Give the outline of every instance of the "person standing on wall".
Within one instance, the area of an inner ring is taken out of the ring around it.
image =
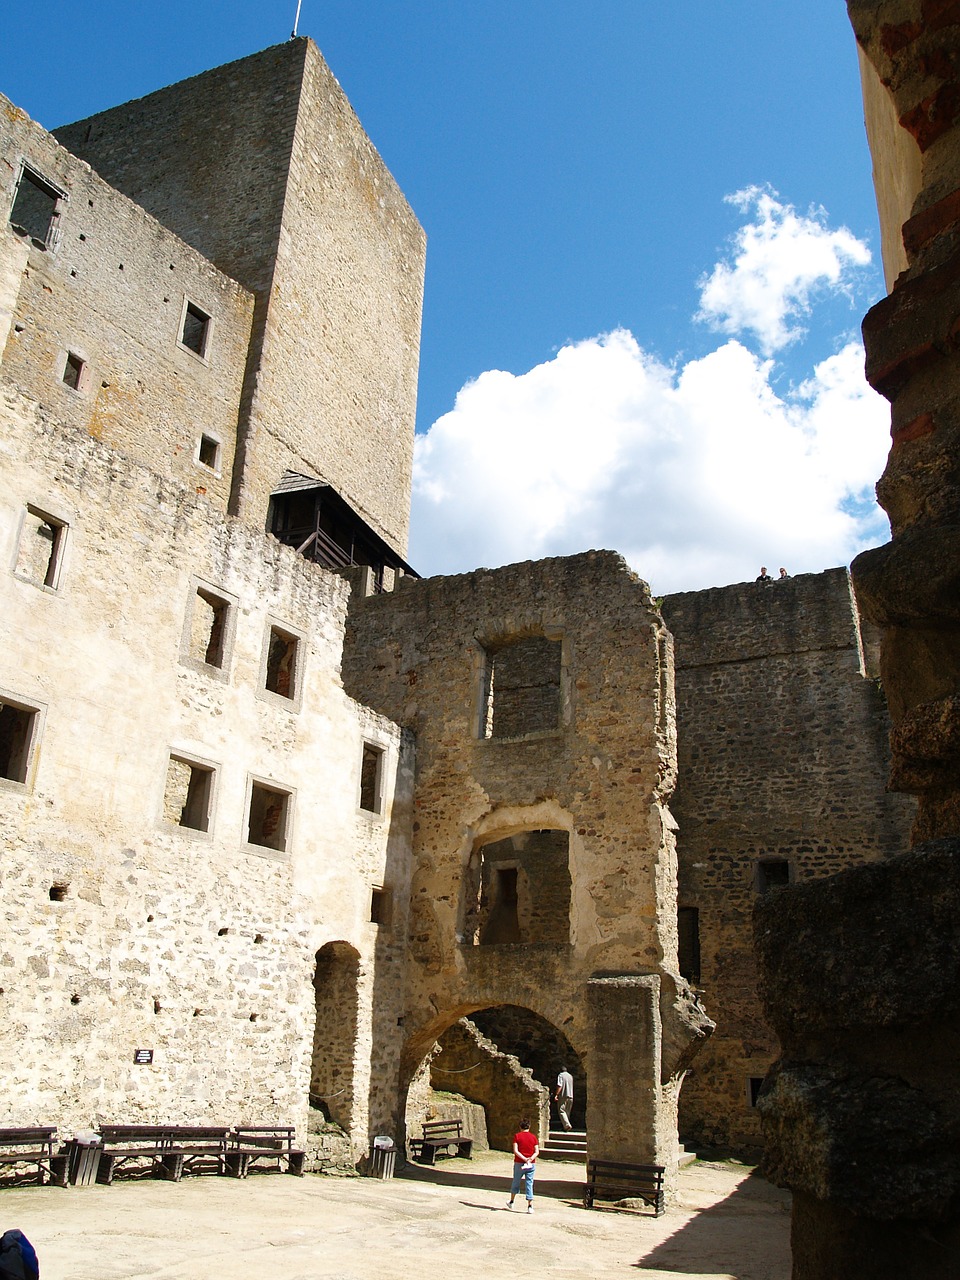
[[[562,1066],[558,1075],[554,1098],[564,1131],[570,1131],[572,1127],[570,1115],[572,1109],[574,1092],[572,1075],[567,1071],[566,1067]]]
[[[533,1186],[537,1157],[539,1153],[539,1143],[536,1135],[530,1132],[529,1122],[522,1119],[518,1132],[514,1135],[513,1150],[514,1160],[512,1181],[510,1195],[507,1205],[508,1210],[513,1208],[515,1198],[523,1183],[528,1214],[533,1214]]]

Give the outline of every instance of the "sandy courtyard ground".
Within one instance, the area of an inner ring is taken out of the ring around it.
[[[34,1243],[41,1261],[41,1280],[366,1280],[426,1280],[449,1274],[460,1280],[516,1280],[517,1275],[548,1276],[564,1280],[620,1274],[677,1280],[789,1280],[789,1197],[741,1166],[699,1163],[682,1172],[682,1207],[661,1217],[613,1210],[585,1210],[579,1202],[580,1168],[555,1162],[539,1162],[534,1215],[505,1209],[510,1157],[490,1152],[469,1160],[445,1160],[435,1170],[411,1166],[391,1181],[261,1173],[245,1180],[197,1175],[175,1184],[152,1180],[121,1180],[111,1187],[4,1187],[0,1192],[0,1230],[18,1226]]]

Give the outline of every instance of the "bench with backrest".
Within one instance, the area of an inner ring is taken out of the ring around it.
[[[639,1199],[652,1206],[657,1217],[664,1212],[664,1194],[663,1189],[664,1167],[655,1165],[640,1165],[610,1161],[589,1159],[587,1165],[587,1180],[584,1190],[583,1204],[587,1208],[593,1207],[596,1200],[617,1201]]]
[[[118,1168],[128,1163],[147,1167],[152,1174],[178,1182],[185,1170],[198,1171],[206,1167],[215,1168],[218,1173],[224,1173],[229,1130],[226,1126],[130,1125],[102,1124],[99,1131],[102,1143],[97,1179],[100,1183],[111,1184]]]
[[[425,1164],[434,1165],[437,1153],[456,1146],[458,1156],[472,1158],[473,1139],[463,1137],[461,1119],[451,1120],[427,1121],[422,1124],[422,1137],[416,1141],[419,1145],[418,1161]]]
[[[67,1186],[67,1154],[55,1150],[56,1126],[36,1126],[34,1127],[6,1128],[0,1129],[0,1165],[12,1165],[24,1163],[36,1166],[38,1183],[43,1184],[45,1177],[60,1186]]]
[[[286,1172],[298,1176],[303,1176],[306,1153],[294,1147],[295,1128],[291,1126],[236,1126],[230,1136],[225,1160],[226,1170],[234,1176],[241,1178],[246,1177],[252,1165],[260,1161],[275,1162],[278,1169],[286,1165]]]

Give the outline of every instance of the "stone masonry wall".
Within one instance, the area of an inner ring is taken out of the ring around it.
[[[0,1067],[10,1123],[57,1123],[67,1131],[103,1120],[306,1123],[316,1020],[314,971],[318,950],[333,942],[355,957],[356,1032],[349,1054],[354,1102],[349,1119],[355,1153],[365,1153],[369,1132],[396,1130],[413,763],[411,744],[394,724],[345,697],[338,674],[349,585],[264,535],[223,518],[207,498],[134,462],[7,390],[0,401],[0,617],[9,622],[0,653],[0,701],[32,709],[35,734],[24,779],[0,778],[0,901],[2,910]],[[66,523],[62,571],[54,589],[13,573],[27,503],[62,513]],[[200,765],[211,777],[208,830],[180,826],[165,808],[170,758]],[[191,656],[185,639],[199,582],[230,604],[222,665],[214,667]],[[286,795],[283,848],[250,843],[247,823],[256,784]],[[294,698],[264,688],[264,656],[274,624],[299,640]],[[384,750],[383,800],[379,814],[359,809],[360,765],[365,740]],[[386,886],[394,905],[389,922],[371,923],[371,891]],[[152,1066],[134,1066],[135,1048],[153,1048]]]
[[[679,781],[672,809],[678,822],[679,906],[698,909],[701,960],[698,987],[718,1027],[685,1080],[681,1095],[681,1137],[747,1152],[761,1145],[758,1115],[751,1101],[750,1080],[761,1080],[779,1052],[776,1037],[764,1019],[757,994],[751,923],[753,905],[763,885],[760,865],[770,858],[787,861],[790,882],[827,876],[852,865],[892,856],[907,838],[913,807],[909,800],[886,793],[888,717],[881,689],[863,673],[857,612],[845,569],[762,584],[751,583],[665,598],[662,612],[675,637]]]
[[[9,299],[8,323],[0,331],[3,376],[70,425],[194,489],[227,510],[241,395],[253,314],[253,296],[105,182],[8,101],[0,97],[0,270]],[[23,162],[66,193],[59,219],[58,243],[47,249],[14,231],[7,221]],[[211,317],[210,333],[203,358],[180,343],[183,312],[187,299]],[[63,378],[68,351],[85,361],[78,389],[65,385]],[[215,439],[219,453],[213,466],[199,461],[201,433]]]
[[[232,509],[262,527],[270,494],[287,468],[327,480],[402,554],[406,550],[425,247],[423,232],[314,44],[298,38],[64,128],[56,134],[71,149],[259,298],[244,400],[244,421]]]
[[[447,1026],[474,1010],[507,1004],[529,1009],[562,1029],[590,1073],[591,1054],[607,1030],[595,1024],[596,1002],[588,998],[587,983],[596,972],[650,975],[656,1018],[677,1026],[675,869],[671,819],[665,805],[673,785],[674,737],[670,646],[647,589],[614,553],[598,552],[455,577],[403,583],[392,595],[352,600],[342,670],[347,691],[416,733],[418,766],[404,1068],[408,1078]],[[477,891],[468,871],[476,850],[525,831],[564,831],[568,838],[571,895],[568,941],[475,946],[463,933],[464,899]],[[561,643],[560,712],[556,728],[503,739],[482,736],[486,654],[513,639],[536,635]],[[596,1112],[586,1118],[595,1155],[629,1131],[634,1156],[676,1167],[674,1095],[670,1067],[660,1055],[661,1029],[658,1021],[641,1060],[626,1053],[619,1065],[621,1118]],[[634,999],[625,987],[611,992],[610,1001]]]

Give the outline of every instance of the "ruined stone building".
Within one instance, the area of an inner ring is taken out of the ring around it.
[[[0,448],[0,882],[5,928],[0,954],[1,1062],[9,1122],[84,1127],[106,1120],[289,1121],[305,1136],[321,1116],[341,1126],[354,1161],[379,1131],[401,1136],[432,1082],[486,1105],[490,1138],[502,1140],[524,1099],[546,1120],[544,1089],[563,1057],[578,1081],[578,1111],[592,1155],[660,1162],[675,1177],[679,1087],[711,1025],[687,983],[702,987],[719,1029],[683,1090],[684,1128],[695,1140],[755,1145],[757,1085],[779,1050],[756,999],[747,921],[764,890],[890,855],[906,839],[906,802],[883,795],[887,724],[846,571],[669,597],[659,613],[645,584],[611,551],[420,581],[406,560],[425,236],[312,42],[298,39],[49,134],[6,101],[0,120]],[[500,1083],[474,1086],[453,1062],[465,1035]]]

